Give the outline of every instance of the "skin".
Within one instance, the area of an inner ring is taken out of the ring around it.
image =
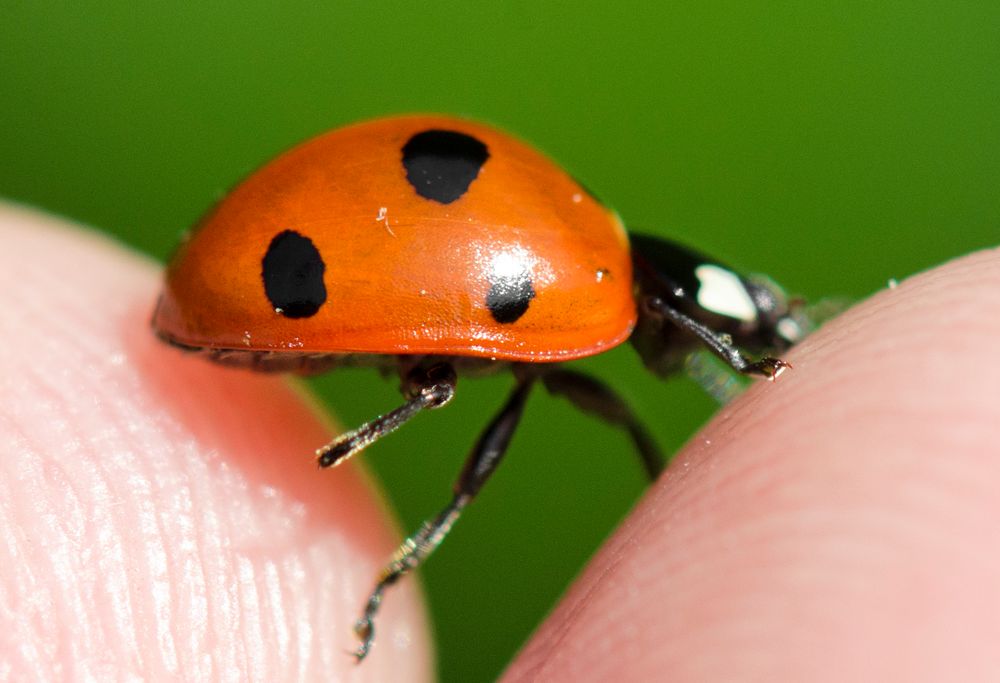
[[[159,282],[159,266],[66,223],[15,207],[0,208],[0,290],[5,294],[0,323],[5,350],[0,359],[0,642],[0,678],[15,680],[165,678],[192,680],[425,680],[433,677],[431,646],[416,581],[403,581],[383,607],[378,646],[363,666],[355,667],[344,651],[354,643],[348,624],[398,537],[378,494],[353,463],[321,477],[309,456],[330,430],[305,398],[279,378],[229,370],[177,352],[153,340],[147,322]],[[507,671],[505,680],[994,680],[1000,677],[1000,551],[992,541],[1000,522],[1000,365],[994,362],[1000,317],[992,314],[1000,284],[1000,252],[986,250],[880,292],[829,324],[786,357],[796,366],[775,384],[759,382],[696,435],[601,551]]]
[[[334,680],[350,672],[352,681],[427,680],[434,678],[428,628],[417,582],[404,582],[385,605],[378,650],[359,668],[348,653],[355,643],[350,622],[369,593],[373,578],[400,538],[375,488],[352,463],[323,477],[310,456],[335,428],[284,378],[228,369],[173,350],[153,338],[148,322],[159,287],[161,267],[103,238],[34,212],[0,207],[0,287],[10,302],[0,314],[0,334],[7,344],[0,371],[4,399],[0,411],[0,680],[210,680],[229,681]]]

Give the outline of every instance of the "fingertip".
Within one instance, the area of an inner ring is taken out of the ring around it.
[[[1000,633],[999,554],[991,543],[1000,515],[994,482],[1000,480],[996,425],[1000,416],[1000,366],[992,361],[1000,318],[992,313],[1000,286],[1000,251],[990,250],[968,256],[878,293],[821,329],[788,355],[795,367],[773,384],[761,382],[724,410],[676,456],[667,472],[603,549],[506,673],[505,680],[942,680],[992,680],[1000,671],[995,643]]]
[[[311,455],[331,434],[300,390],[279,377],[222,368],[157,342],[148,326],[159,283],[158,266],[103,238],[27,208],[0,207],[0,289],[8,295],[0,326],[6,349],[0,357],[0,386],[8,399],[0,409],[0,525],[9,541],[0,552],[7,606],[0,617],[0,648],[12,671],[34,678],[38,673],[72,670],[84,677],[107,678],[128,671],[144,677],[212,678],[223,671],[256,680],[327,679],[349,671],[358,680],[430,679],[432,670],[426,619],[415,582],[402,584],[385,604],[377,647],[359,668],[349,654],[357,641],[351,629],[382,563],[395,545],[397,535],[382,503],[362,472],[353,465],[319,473]]]

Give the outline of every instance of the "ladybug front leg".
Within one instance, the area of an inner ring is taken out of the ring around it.
[[[500,411],[484,431],[471,452],[454,487],[454,496],[450,504],[436,516],[423,524],[419,531],[407,538],[396,551],[388,565],[384,568],[376,585],[369,597],[362,616],[355,625],[355,630],[362,642],[354,653],[359,662],[365,658],[373,645],[375,636],[374,619],[382,601],[385,590],[406,574],[420,565],[440,544],[464,509],[472,500],[497,467],[507,449],[521,416],[533,382],[531,378],[520,381]]]
[[[545,372],[541,378],[544,385],[550,394],[563,396],[569,400],[574,406],[582,411],[596,416],[610,424],[624,428],[632,439],[645,471],[651,481],[655,481],[664,468],[665,458],[648,431],[625,401],[606,384],[585,374],[570,370],[559,368]]]
[[[686,315],[655,295],[643,298],[643,304],[648,312],[661,316],[694,335],[713,353],[738,372],[749,375],[759,375],[772,380],[781,374],[790,364],[778,358],[764,357],[756,361],[749,360],[738,350],[726,336],[718,334],[705,325]]]

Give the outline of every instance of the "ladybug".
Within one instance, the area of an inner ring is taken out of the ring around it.
[[[628,405],[607,385],[562,363],[600,353],[630,340],[648,369],[663,376],[679,370],[690,352],[705,347],[739,373],[775,379],[789,364],[771,355],[752,360],[742,353],[781,352],[800,339],[804,326],[781,290],[767,279],[747,277],[686,247],[655,237],[627,234],[618,216],[544,155],[508,134],[479,123],[446,116],[399,116],[356,124],[320,135],[279,156],[242,182],[203,218],[170,262],[152,328],[163,341],[223,363],[267,371],[321,372],[339,366],[365,364],[399,371],[403,405],[339,436],[316,452],[320,467],[336,466],[425,410],[439,408],[453,399],[459,374],[511,370],[515,387],[473,447],[448,504],[402,544],[379,577],[355,628],[361,642],[354,655],[363,660],[374,643],[374,619],[386,589],[430,555],[497,467],[515,431],[530,391],[538,384],[628,432],[647,474],[654,479],[664,466],[660,452]]]

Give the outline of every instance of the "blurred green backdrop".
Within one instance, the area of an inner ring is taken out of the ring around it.
[[[492,121],[537,144],[618,209],[626,222],[692,243],[738,266],[771,274],[791,291],[816,299],[833,294],[861,298],[895,279],[976,248],[1000,243],[1000,3],[935,0],[830,3],[733,1],[617,2],[368,2],[313,4],[231,3],[196,9],[173,3],[6,2],[0,13],[0,194],[79,219],[163,260],[184,229],[228,187],[268,158],[307,136],[356,119],[409,111],[454,112]],[[423,573],[439,643],[440,674],[446,681],[478,681],[495,677],[593,552],[641,494],[644,484],[623,436],[540,393],[534,396],[508,460]],[[509,384],[509,377],[464,382],[452,407],[422,418],[366,454],[409,530],[440,507],[472,441]],[[644,375],[628,347],[582,364],[623,387],[668,451],[676,450],[713,412],[713,403],[685,379],[662,383]],[[397,403],[396,386],[366,371],[351,369],[312,382],[346,425],[354,425]]]

